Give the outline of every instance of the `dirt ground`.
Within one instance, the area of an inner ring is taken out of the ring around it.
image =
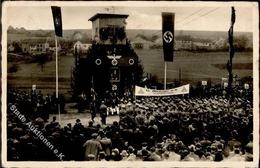
[[[91,120],[91,116],[89,112],[85,112],[83,113],[73,113],[61,114],[61,120],[60,125],[63,127],[70,123],[72,124],[72,126],[76,123],[76,119],[80,119],[82,124],[85,126],[87,126],[89,121]],[[109,115],[106,120],[107,124],[110,125],[115,121],[119,121],[119,116],[117,115],[112,115],[114,116]],[[94,117],[94,125],[99,124],[101,124],[101,119],[98,113],[95,119]],[[51,114],[49,120],[50,121],[51,121],[53,116],[56,116],[57,120],[59,120],[58,114]]]

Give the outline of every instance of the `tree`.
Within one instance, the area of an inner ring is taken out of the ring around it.
[[[161,38],[157,35],[153,35],[151,38],[151,41],[154,41],[158,39],[159,38]]]
[[[15,53],[19,53],[22,52],[22,49],[19,43],[17,42],[13,42],[14,50]]]
[[[35,57],[34,62],[39,63],[37,64],[41,66],[41,72],[43,72],[44,65],[45,65],[48,60],[49,62],[49,57],[48,53],[41,53],[34,56]]]
[[[8,73],[14,73],[18,71],[19,67],[19,65],[18,64],[15,64],[11,65],[8,69]]]
[[[248,43],[248,39],[245,35],[241,35],[234,38],[234,44],[235,50],[240,51],[245,51],[246,47],[247,48]]]

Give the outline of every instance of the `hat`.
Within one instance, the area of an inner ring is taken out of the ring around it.
[[[95,157],[95,155],[93,154],[89,154],[88,157],[90,159],[94,159]]]
[[[98,133],[98,134],[103,135],[104,135],[104,133],[103,129],[100,129]]]
[[[128,156],[128,154],[126,150],[122,150],[121,155],[124,157]]]
[[[96,133],[94,133],[90,136],[93,138],[97,138],[98,134]]]
[[[144,142],[142,144],[143,147],[147,146],[147,144],[148,143]]]
[[[191,152],[194,152],[196,147],[194,146],[196,145],[191,144],[193,145],[191,145],[188,147]]]
[[[114,154],[119,154],[119,150],[116,148],[112,149],[112,152],[116,153]]]
[[[137,150],[136,156],[142,156],[142,151],[140,149],[138,152]]]
[[[129,146],[128,149],[129,152],[132,153],[134,152],[134,148],[131,146]]]
[[[215,145],[211,145],[211,150],[216,150],[216,146]]]

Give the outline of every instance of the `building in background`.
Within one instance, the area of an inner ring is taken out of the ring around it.
[[[29,40],[25,39],[27,40],[23,40],[19,43],[21,43],[22,52],[24,53],[28,53],[32,54],[46,52],[50,51],[50,44],[44,39],[37,39],[35,40],[31,39]]]
[[[192,50],[211,50],[213,45],[213,42],[212,44],[211,40],[205,39],[193,39]]]
[[[89,48],[91,45],[90,43],[82,43],[81,41],[77,41],[73,46],[73,50],[75,54],[76,51],[82,53],[86,53]]]
[[[154,42],[150,41],[144,39],[139,36],[137,37],[131,42],[132,46],[136,49],[149,49],[152,45],[156,44]]]

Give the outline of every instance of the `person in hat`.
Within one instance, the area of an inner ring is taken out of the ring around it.
[[[134,154],[135,149],[131,146],[129,146],[128,149],[129,157],[128,155],[127,161],[135,161],[137,159],[137,155]],[[137,151],[137,153],[138,153],[138,152]]]
[[[253,161],[253,144],[254,143],[250,142],[246,145],[245,150],[245,161]]]
[[[84,134],[86,138],[87,139],[91,139],[91,136],[92,134],[97,132],[98,131],[96,127],[94,125],[92,120],[89,121],[87,126],[85,126]]]
[[[104,125],[106,125],[107,110],[107,106],[106,106],[104,101],[102,101],[99,110],[100,108],[100,110],[101,123]]]
[[[238,134],[236,130],[233,130],[231,134],[231,140],[228,141],[227,147],[231,153],[232,152],[234,151],[234,146],[240,147],[241,146],[241,142],[237,140]]]
[[[151,161],[150,158],[150,153],[147,149],[143,149],[141,150],[143,161]]]
[[[222,161],[224,159],[223,154],[222,148],[220,144],[217,148],[216,153],[215,151],[214,161]]]
[[[180,161],[181,160],[181,156],[175,152],[174,147],[175,147],[175,143],[170,143],[172,144],[169,144],[167,148],[168,148],[169,154],[168,152],[169,157],[168,157],[167,161]]]
[[[156,153],[156,151],[155,147],[151,147],[150,152],[151,152],[149,158],[150,161],[161,161],[162,160],[161,156]]]
[[[106,161],[106,158],[105,160],[106,156],[106,155],[104,151],[101,151],[99,154],[99,161]]]
[[[84,129],[84,127],[81,122],[80,119],[76,119],[76,122],[74,126],[73,127],[73,133],[77,134],[81,133]]]
[[[181,156],[181,161],[192,161],[188,159],[191,159],[188,157],[186,157],[189,153],[189,151],[187,149],[183,149],[179,151],[179,152]]]
[[[94,120],[96,116],[97,107],[96,106],[96,101],[94,100],[90,102],[91,116],[92,121],[94,122]]]
[[[111,154],[112,143],[110,138],[107,137],[103,130],[99,131],[99,138],[98,136],[99,141],[101,144],[103,150],[107,156],[110,156]]]
[[[52,127],[55,127],[60,124],[56,121],[56,116],[53,116],[51,123],[50,123]]]
[[[121,161],[122,160],[122,156],[120,154],[119,150],[116,148],[115,147],[112,151],[111,159],[115,161]]]
[[[128,154],[126,150],[122,150],[121,154],[120,154],[122,157],[122,161],[126,161],[127,160],[129,155]]]
[[[88,161],[95,161],[95,155],[93,154],[89,154],[88,157]]]
[[[91,135],[92,139],[86,141],[83,145],[84,148],[85,146],[85,160],[89,160],[90,159],[89,156],[90,154],[94,155],[94,160],[97,160],[98,157],[97,157],[100,150],[102,150],[102,148],[101,144],[97,139],[98,134],[96,133],[94,133]]]
[[[199,161],[200,159],[198,155],[196,153],[195,155],[195,150],[196,146],[192,144],[192,145],[189,146],[189,153],[186,157],[187,160],[192,161]]]
[[[142,152],[141,151],[137,151],[136,156],[134,160],[128,160],[131,161],[143,161]],[[129,157],[130,157],[130,156],[129,155]]]

